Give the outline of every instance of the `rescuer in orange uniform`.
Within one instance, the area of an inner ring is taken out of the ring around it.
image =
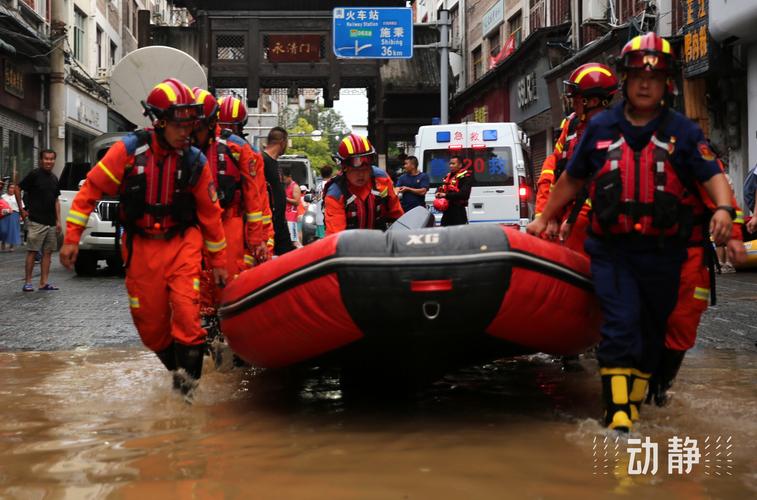
[[[252,250],[260,246],[260,240],[245,241],[245,236],[249,237],[253,234],[245,232],[245,215],[256,210],[258,193],[256,185],[251,181],[255,176],[249,172],[241,173],[255,162],[251,159],[243,157],[233,158],[229,142],[245,142],[228,130],[220,131],[217,127],[219,105],[215,97],[206,90],[196,87],[192,89],[198,104],[202,106],[202,116],[194,133],[195,144],[206,156],[223,212],[221,217],[227,244],[226,253],[226,269],[230,280],[248,267],[245,263],[245,248]],[[201,315],[205,317],[214,316],[220,299],[220,290],[213,282],[209,253],[204,250],[204,268],[201,280]]]
[[[203,246],[208,252],[215,282],[220,285],[226,281],[225,239],[221,222],[221,211],[211,173],[204,155],[197,149],[190,146],[190,139],[201,111],[191,90],[177,79],[168,79],[153,88],[143,105],[155,128],[137,131],[114,144],[90,172],[74,200],[68,217],[65,241],[60,253],[61,264],[70,269],[76,260],[79,240],[97,201],[105,195],[120,195],[119,218],[126,233],[121,246],[126,268],[126,285],[132,317],[142,340],[174,375],[174,387],[190,398],[201,375],[206,332],[200,326],[199,303],[199,283]]]
[[[697,331],[702,315],[707,308],[714,283],[714,250],[710,241],[708,227],[710,217],[717,207],[701,185],[697,185],[698,193],[692,193],[690,203],[693,207],[694,215],[694,226],[688,244],[686,261],[682,264],[678,300],[675,307],[668,319],[665,340],[665,345],[660,361],[649,382],[648,404],[653,398],[656,406],[665,406],[669,400],[667,392],[671,387],[686,354],[695,344]],[[734,262],[742,262],[746,257],[742,239],[743,212],[732,193],[731,202],[735,214],[730,237],[726,245],[729,258]],[[700,146],[700,154],[713,158],[715,154],[710,147]],[[718,159],[721,170],[725,171],[722,162]],[[632,401],[637,407],[642,403]]]
[[[583,65],[574,70],[567,81],[564,81],[564,97],[571,101],[573,112],[562,123],[560,136],[556,142],[553,153],[545,159],[537,185],[537,190],[535,211],[537,216],[541,214],[558,179],[563,172],[589,121],[593,116],[607,108],[618,89],[618,79],[612,70],[603,64],[591,62]],[[577,201],[572,206],[568,206],[560,218],[566,224],[562,232],[565,245],[575,251],[584,253],[583,246],[589,221],[588,216],[590,205],[588,201]],[[545,233],[549,237],[556,236],[559,229],[556,221],[551,221],[550,226]]]
[[[325,195],[324,199],[326,235],[334,234],[347,229],[386,229],[387,225],[402,216],[404,212],[396,195],[393,184],[387,173],[373,165],[375,149],[367,138],[353,133],[344,138],[339,145],[337,156],[342,166],[342,173],[331,179],[324,188]]]
[[[219,100],[218,123],[223,135],[223,130],[229,130],[232,134],[227,141],[232,157],[238,161],[242,175],[245,180],[244,185],[253,188],[246,198],[247,204],[245,218],[245,238],[247,249],[244,259],[248,268],[270,259],[273,246],[273,232],[272,217],[264,168],[264,161],[260,152],[243,139],[244,133],[243,129],[248,119],[247,109],[242,101],[235,97],[226,97]]]

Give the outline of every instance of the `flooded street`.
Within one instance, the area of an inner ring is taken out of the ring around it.
[[[377,498],[602,498],[633,495],[643,498],[749,498],[757,494],[757,307],[757,274],[738,274],[719,279],[721,304],[709,312],[701,328],[699,345],[687,358],[678,381],[673,402],[668,408],[643,407],[642,422],[631,437],[648,437],[660,447],[657,473],[628,475],[629,445],[601,429],[596,420],[600,414],[599,383],[593,358],[582,359],[583,371],[563,372],[561,364],[543,355],[506,360],[452,374],[409,401],[351,400],[342,396],[336,372],[310,369],[300,374],[246,371],[216,372],[209,361],[194,405],[187,405],[172,391],[170,379],[154,355],[141,348],[128,319],[121,281],[118,277],[75,278],[56,269],[52,275],[62,290],[56,294],[23,294],[5,255],[0,270],[2,308],[19,312],[4,318],[0,339],[0,498]],[[668,438],[697,438],[701,457],[688,474],[668,471]],[[40,348],[44,336],[50,337],[54,350]],[[113,328],[122,328],[120,344],[112,335]],[[116,324],[93,331],[91,325]]]

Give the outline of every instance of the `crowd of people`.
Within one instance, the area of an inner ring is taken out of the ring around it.
[[[668,41],[651,32],[634,38],[622,49],[616,72],[606,65],[591,62],[576,69],[565,84],[564,95],[572,111],[565,119],[553,151],[545,160],[537,186],[536,216],[526,231],[587,255],[603,315],[598,351],[606,427],[630,432],[645,399],[663,406],[687,350],[694,345],[698,323],[713,292],[713,268],[726,272],[745,258],[740,233],[744,220],[719,159],[697,125],[669,107],[674,89],[674,57]],[[289,170],[279,168],[277,159],[287,151],[288,133],[281,126],[270,130],[263,152],[254,148],[242,137],[248,110],[236,96],[218,99],[205,89],[189,87],[173,78],[156,85],[142,104],[153,128],[135,131],[116,143],[88,174],[72,204],[59,259],[70,269],[77,258],[78,242],[97,201],[106,195],[119,197],[120,222],[126,232],[122,244],[131,314],[141,339],[173,375],[174,387],[190,399],[201,376],[206,332],[202,325],[216,314],[222,288],[243,271],[302,246],[302,219],[309,203],[316,203],[316,237],[321,237],[349,229],[383,229],[411,209],[424,205],[430,182],[415,156],[403,156],[404,173],[394,182],[376,163],[376,151],[367,137],[350,133],[340,142],[335,157],[339,173],[324,165],[318,186],[298,186]],[[40,290],[57,290],[48,280],[50,257],[61,233],[59,190],[52,168],[56,153],[46,150],[40,153],[40,167],[20,182],[24,200],[12,184],[2,199],[0,233],[4,250],[19,246],[18,220],[28,212],[25,291],[35,290],[30,280],[36,253],[42,252]],[[459,155],[449,157],[449,172],[436,190],[433,206],[442,213],[441,226],[465,224],[474,174]],[[757,230],[757,219],[751,219],[748,230]]]
[[[603,313],[600,343],[597,350],[605,412],[604,423],[609,428],[628,433],[639,418],[643,401],[666,405],[670,389],[687,350],[694,346],[699,321],[714,290],[712,271],[718,260],[712,245],[723,247],[729,262],[739,263],[746,257],[739,227],[745,222],[719,160],[698,125],[669,107],[675,91],[674,56],[669,42],[653,33],[633,37],[622,49],[617,66],[618,76],[606,65],[591,63],[577,68],[566,83],[564,96],[572,102],[573,113],[565,121],[553,153],[545,162],[538,185],[537,216],[527,229],[530,234],[556,240],[589,256],[594,287]],[[611,101],[621,80],[622,100],[611,106]]]

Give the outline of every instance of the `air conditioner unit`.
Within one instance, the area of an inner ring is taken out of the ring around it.
[[[603,20],[607,19],[607,11],[609,7],[608,0],[582,0],[582,21],[593,20]]]

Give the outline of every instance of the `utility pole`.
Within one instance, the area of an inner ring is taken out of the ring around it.
[[[440,54],[440,120],[441,124],[448,124],[449,120],[448,114],[449,102],[449,77],[448,73],[449,67],[449,10],[439,10],[440,40],[439,44]]]
[[[449,120],[449,51],[450,47],[449,42],[449,10],[439,10],[439,18],[435,23],[417,24],[417,26],[432,26],[439,27],[440,35],[440,41],[437,43],[422,45],[414,45],[414,49],[427,49],[431,48],[438,49],[440,54],[440,124],[448,124]]]
[[[50,86],[49,90],[50,94],[49,106],[50,112],[49,130],[50,143],[49,147],[56,152],[56,159],[54,171],[59,176],[66,161],[66,132],[65,128],[66,118],[65,58],[64,52],[66,29],[66,2],[55,0],[50,3],[51,7],[51,37],[54,41],[54,46],[50,56],[51,62]]]

